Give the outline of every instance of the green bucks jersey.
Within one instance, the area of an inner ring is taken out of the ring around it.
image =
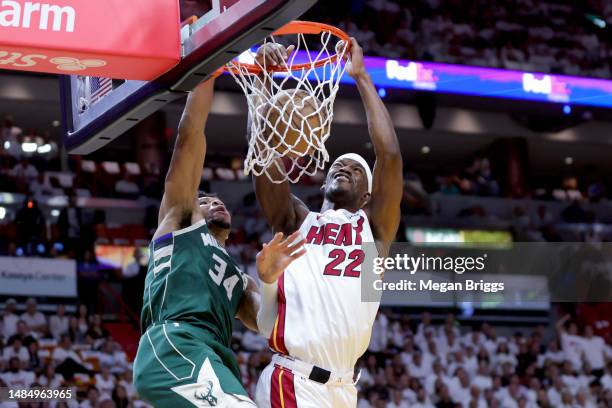
[[[219,342],[229,347],[232,333],[233,322],[246,287],[247,281],[234,261],[210,233],[206,224],[203,220],[187,228],[160,237],[150,244],[150,256],[147,275],[145,281],[143,310],[141,317],[143,334],[151,325],[167,322],[182,322],[207,329],[218,338]]]

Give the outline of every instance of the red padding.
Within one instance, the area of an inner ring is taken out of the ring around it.
[[[178,64],[180,60],[180,17],[178,0],[106,0],[102,1],[82,0],[14,0],[9,2],[0,1],[0,68],[61,74],[74,74],[126,79],[153,80]]]

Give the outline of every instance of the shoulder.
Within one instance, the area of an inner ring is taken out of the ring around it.
[[[192,223],[185,226],[180,223],[176,217],[166,216],[159,225],[154,235],[153,240],[154,242],[163,237],[170,236],[173,238],[195,232],[202,232],[199,230],[207,231],[206,222],[204,218],[199,217]]]

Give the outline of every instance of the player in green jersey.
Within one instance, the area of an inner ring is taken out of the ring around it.
[[[134,366],[134,384],[141,398],[158,408],[207,407],[254,407],[241,383],[239,367],[230,346],[234,317],[239,318],[249,329],[257,331],[257,315],[260,299],[258,288],[253,279],[242,273],[235,261],[227,254],[224,245],[230,231],[231,217],[222,201],[214,195],[198,194],[206,148],[204,129],[212,103],[214,80],[209,80],[201,85],[189,95],[179,127],[178,136],[165,183],[165,190],[159,213],[159,224],[150,246],[150,257],[145,285],[142,315],[142,334]],[[284,238],[277,235],[258,256],[257,269],[281,271],[292,261],[303,254],[303,241],[296,243],[297,234]]]

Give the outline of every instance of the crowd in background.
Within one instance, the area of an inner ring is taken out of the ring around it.
[[[69,401],[30,405],[23,403],[18,407],[81,408],[133,408],[149,406],[138,399],[132,382],[132,363],[120,345],[111,336],[100,315],[88,313],[87,306],[79,305],[74,314],[67,313],[65,304],[58,304],[55,313],[46,315],[39,311],[36,299],[30,298],[21,306],[12,298],[5,301],[0,317],[0,386],[15,390],[39,387],[48,387],[54,389],[72,389],[73,397]],[[17,403],[3,402],[0,406],[4,408],[18,408]]]
[[[410,407],[465,408],[496,407],[506,408],[533,407],[591,408],[608,407],[612,402],[612,348],[603,338],[595,334],[592,326],[585,326],[579,330],[576,323],[565,318],[559,322],[557,334],[547,333],[543,327],[539,326],[530,331],[518,330],[509,335],[498,333],[496,327],[486,323],[479,326],[463,327],[452,314],[441,324],[434,324],[429,313],[424,313],[420,321],[413,321],[403,314],[384,308],[376,318],[369,348],[356,367],[360,371],[358,408],[406,408]],[[244,333],[237,344],[245,384],[252,393],[261,370],[269,361],[271,354],[265,350],[266,341],[251,333]]]
[[[392,0],[360,0],[356,1],[333,2],[320,2],[307,16],[312,19],[337,25],[358,40],[368,55],[377,55],[394,59],[404,59],[461,64],[529,71],[600,77],[608,79],[611,72],[612,45],[607,27],[612,23],[612,4],[602,0],[595,0],[579,2],[561,1],[506,0],[493,2],[484,0],[422,0],[409,2]]]
[[[25,152],[22,146],[28,139],[19,127],[8,119],[1,130],[3,139],[11,141],[0,146],[0,182],[3,192],[19,193],[25,198],[17,210],[9,213],[0,211],[0,237],[7,238],[0,241],[0,253],[19,256],[75,256],[81,261],[92,256],[95,240],[103,236],[107,226],[104,208],[88,209],[78,204],[79,200],[90,197],[109,197],[144,202],[147,209],[143,219],[130,226],[136,238],[147,241],[156,224],[156,207],[160,199],[163,177],[160,169],[151,174],[138,163],[83,160],[78,157],[68,157],[68,168],[61,172],[60,155],[50,156]],[[524,195],[542,201],[537,216],[527,214],[526,209],[518,205],[512,213],[502,216],[492,213],[483,202],[457,209],[454,217],[464,220],[474,219],[474,223],[482,223],[486,218],[507,221],[522,229],[536,230],[557,223],[596,223],[598,218],[584,205],[609,200],[610,190],[602,179],[582,179],[570,173],[545,187],[529,186]],[[447,170],[441,169],[436,173],[407,170],[405,175],[404,196],[402,211],[405,215],[437,216],[440,209],[432,206],[432,195],[492,197],[503,198],[507,196],[504,183],[491,164],[491,160],[486,154],[478,153],[462,166],[455,166]],[[246,194],[241,207],[234,209],[244,222],[235,223],[237,239],[241,244],[249,243],[252,236],[261,236],[266,229],[252,194]],[[217,180],[231,182],[244,179],[241,160],[236,157],[218,157],[207,160],[208,166],[203,173],[203,181]],[[41,200],[64,198],[65,202],[50,213],[40,209]],[[565,202],[566,209],[558,215],[552,216],[546,202]],[[311,208],[320,208],[321,195],[317,191],[306,199]],[[321,177],[311,177],[303,184],[315,186],[321,183]],[[533,240],[547,240],[555,235],[546,232]],[[529,240],[534,233],[521,238]],[[259,239],[253,246],[263,242]]]
[[[492,407],[510,408],[529,407],[594,408],[609,407],[612,402],[612,352],[610,330],[599,320],[580,325],[567,314],[557,324],[555,333],[540,326],[512,331],[487,323],[479,325],[464,325],[451,313],[443,320],[435,320],[429,312],[424,312],[420,319],[410,319],[404,310],[382,309],[377,315],[369,348],[357,365],[359,398],[358,408],[449,407],[453,408]],[[75,314],[67,314],[65,305],[58,305],[56,312],[48,316],[40,312],[34,299],[28,299],[21,308],[14,299],[7,299],[1,314],[0,385],[15,388],[43,386],[55,388],[72,386],[78,397],[66,404],[47,405],[53,407],[85,408],[144,407],[145,403],[139,400],[132,384],[132,368],[127,355],[111,336],[100,316],[89,313],[84,305],[77,306]],[[253,395],[260,374],[271,358],[266,339],[242,328],[235,328],[232,347],[237,355],[245,387]]]

